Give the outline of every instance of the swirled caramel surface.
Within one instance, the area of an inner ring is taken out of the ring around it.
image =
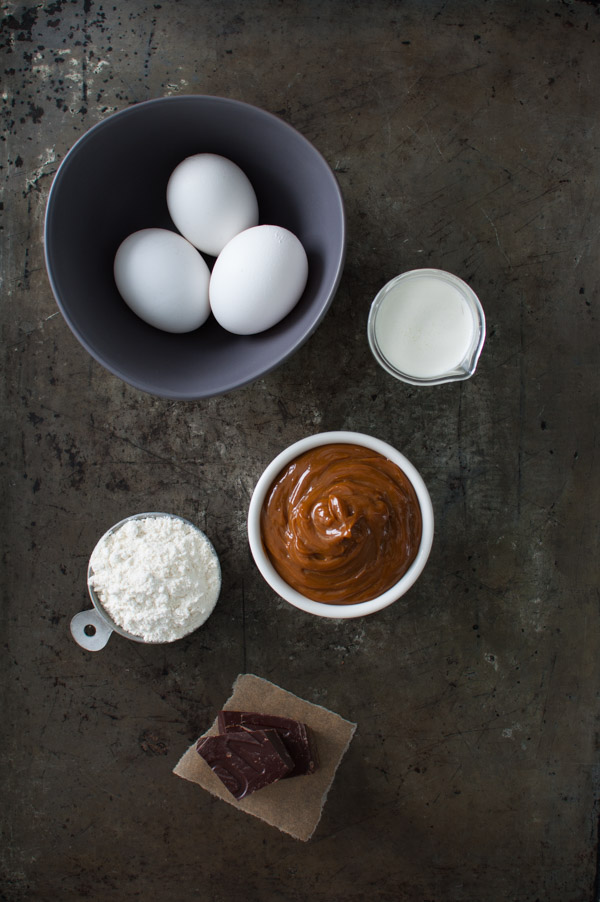
[[[261,511],[261,528],[264,547],[275,569],[288,584],[311,600],[331,604],[352,604],[373,599],[392,587],[406,572],[415,558],[421,541],[422,516],[415,490],[402,469],[377,452],[355,444],[334,443],[317,447],[300,455],[284,468],[271,485]]]

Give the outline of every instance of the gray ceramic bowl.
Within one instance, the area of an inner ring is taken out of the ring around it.
[[[79,645],[89,651],[98,651],[104,648],[113,632],[135,642],[153,645],[162,643],[147,640],[124,629],[109,615],[92,585],[91,578],[93,572],[90,559],[88,564],[87,583],[89,595],[94,607],[80,612],[71,617],[70,628],[72,636]],[[221,586],[221,572],[219,559],[209,539],[195,524],[180,516],[162,512],[143,512],[124,518],[109,529],[98,541],[97,546],[130,520],[154,518],[168,518],[181,521],[196,530],[212,550],[218,570],[219,584],[219,594]],[[211,614],[218,600],[218,593],[210,606],[206,609],[204,619],[197,621],[191,632],[203,625]]]
[[[272,114],[242,102],[220,97],[198,95],[161,98],[141,103],[110,116],[87,131],[66,155],[53,181],[47,205],[45,228],[45,256],[50,282],[60,310],[77,339],[98,362],[130,385],[158,396],[180,399],[197,399],[217,395],[253,381],[281,364],[309,338],[325,315],[341,279],[345,250],[345,218],[341,193],[334,174],[320,153],[296,130]],[[299,303],[283,321],[265,332],[249,336],[237,336],[223,330],[211,316],[206,324],[194,332],[177,335],[154,329],[132,313],[117,292],[113,276],[113,259],[121,241],[135,230],[151,227],[175,229],[166,205],[166,185],[172,171],[185,157],[202,151],[220,154],[236,162],[249,177],[257,195],[261,223],[280,225],[295,233],[305,247],[309,263],[308,282]]]

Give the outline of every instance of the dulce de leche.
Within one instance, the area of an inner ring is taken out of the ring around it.
[[[355,444],[333,443],[317,447],[301,454],[282,470],[269,487],[261,513],[261,530],[264,547],[274,568],[290,586],[311,600],[331,604],[353,604],[374,599],[389,589],[406,573],[416,556],[421,542],[422,518],[418,500],[411,482],[398,466],[376,451]]]

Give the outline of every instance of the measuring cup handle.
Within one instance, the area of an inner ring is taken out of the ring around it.
[[[73,639],[83,648],[89,651],[98,651],[105,647],[113,631],[101,618],[98,614],[96,610],[93,608],[88,610],[80,612],[71,619],[70,628]]]

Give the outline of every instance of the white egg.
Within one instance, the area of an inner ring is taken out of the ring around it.
[[[114,277],[119,292],[126,303],[139,317],[151,325],[168,332],[182,333],[194,330],[203,324],[210,314],[208,291],[210,272],[206,263],[199,252],[183,237],[172,231],[156,228],[148,228],[133,233],[121,243],[114,260]]]
[[[258,206],[254,189],[244,172],[231,160],[215,154],[203,153],[188,157],[177,166],[171,175],[167,187],[167,205],[174,224],[181,234],[200,250],[216,257],[228,242],[238,233],[258,224]]]
[[[241,232],[228,243],[218,257],[212,271],[209,287],[209,299],[214,316],[223,328],[237,334],[248,335],[266,330],[284,318],[298,302],[305,288],[308,274],[308,262],[304,248],[296,236],[285,228],[271,225],[260,225]]]

